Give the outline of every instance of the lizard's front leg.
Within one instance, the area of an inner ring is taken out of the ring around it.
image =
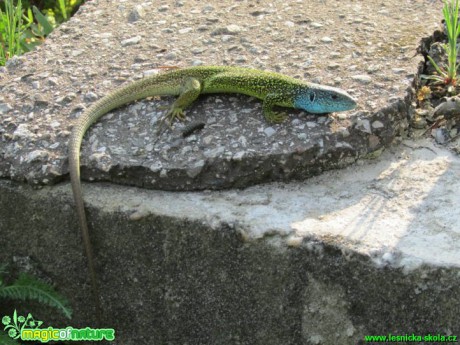
[[[164,122],[168,118],[170,126],[174,121],[177,118],[182,121],[185,119],[184,109],[193,103],[197,99],[201,92],[201,84],[199,80],[195,78],[189,78],[185,80],[182,86],[178,97],[173,103],[168,111],[163,117],[160,122],[160,128]]]
[[[269,123],[281,123],[287,118],[287,114],[283,112],[277,112],[273,111],[273,107],[278,104],[283,103],[285,100],[286,96],[282,94],[270,93],[269,92],[263,100],[262,108],[264,116]]]

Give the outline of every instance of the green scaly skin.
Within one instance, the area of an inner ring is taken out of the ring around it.
[[[262,110],[267,121],[277,123],[283,121],[286,115],[282,113],[277,113],[272,110],[274,106],[302,109],[311,113],[326,113],[350,110],[356,106],[356,102],[346,92],[339,89],[301,81],[281,74],[246,68],[218,66],[202,66],[174,70],[166,73],[145,78],[120,88],[102,98],[88,108],[77,120],[73,128],[69,143],[69,168],[73,193],[86,254],[97,314],[100,315],[100,303],[94,261],[84,206],[80,178],[80,149],[83,137],[89,127],[101,117],[110,111],[123,105],[142,98],[160,95],[177,95],[178,97],[164,117],[171,123],[177,118],[181,120],[185,119],[184,111],[200,94],[221,93],[240,93],[258,98],[263,101]]]

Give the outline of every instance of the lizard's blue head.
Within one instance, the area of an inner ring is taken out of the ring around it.
[[[356,107],[356,101],[346,92],[337,88],[321,85],[309,84],[307,88],[302,89],[294,98],[294,104],[295,108],[302,109],[310,113],[327,113],[351,110]]]

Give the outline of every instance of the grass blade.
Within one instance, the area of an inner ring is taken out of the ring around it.
[[[67,16],[67,9],[66,11],[65,1],[63,0],[59,0],[59,4],[60,10],[65,21],[68,17]]]
[[[428,55],[427,56],[427,57],[435,69],[440,75],[444,77],[445,75],[446,77],[446,72],[442,71],[441,69],[433,59]]]

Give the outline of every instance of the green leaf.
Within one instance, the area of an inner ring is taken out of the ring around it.
[[[444,83],[444,78],[441,77],[437,75],[428,75],[422,74],[421,77],[422,79],[431,80],[432,80],[437,83]]]
[[[30,38],[44,37],[45,34],[43,28],[39,25],[35,23],[32,23],[30,26],[30,30],[25,31],[24,34],[25,37]]]
[[[28,52],[33,50],[42,43],[39,41],[34,41],[28,42],[24,41],[22,42],[21,43],[21,47],[23,51]]]
[[[446,73],[440,69],[440,68],[432,58],[428,55],[427,56],[427,57],[431,63],[438,73],[442,76],[446,76]]]
[[[43,31],[45,37],[53,31],[53,27],[48,20],[39,10],[36,6],[33,6],[33,12],[35,16],[35,17],[39,23],[43,28]]]
[[[33,22],[33,14],[31,8],[28,8],[27,13],[27,20],[30,24],[31,23]]]
[[[67,14],[66,6],[65,5],[65,1],[63,0],[59,0],[59,7],[62,15],[65,21],[66,20],[68,19]]]
[[[62,312],[67,318],[71,318],[72,311],[67,300],[56,292],[51,286],[28,275],[23,273],[19,277],[12,285],[0,288],[0,298],[5,298],[25,300],[30,299],[56,308]]]

